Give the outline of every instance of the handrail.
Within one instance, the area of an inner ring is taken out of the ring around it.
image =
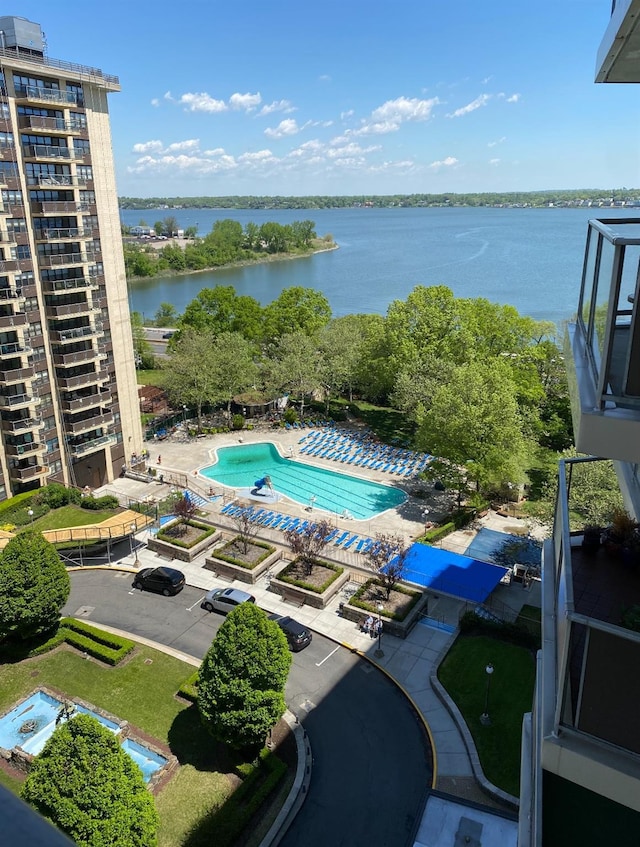
[[[101,69],[82,65],[62,60],[52,59],[47,57],[30,54],[20,54],[18,49],[0,48],[0,57],[4,57],[41,66],[47,66],[63,70],[67,70],[82,75],[88,75],[101,78],[109,83],[119,85],[119,78],[114,75],[105,74]]]

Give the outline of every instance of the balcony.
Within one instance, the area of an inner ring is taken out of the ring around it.
[[[78,202],[74,200],[58,200],[56,201],[32,201],[31,206],[33,214],[67,214],[90,213],[95,214],[95,204],[83,202]]]
[[[603,548],[591,555],[581,548],[581,536],[572,536],[569,530],[570,498],[570,479],[576,468],[588,459],[560,461],[558,493],[553,538],[545,544],[543,559],[543,657],[541,679],[541,760],[546,770],[640,812],[640,799],[637,788],[640,777],[640,725],[636,719],[640,685],[634,669],[640,662],[640,633],[621,627],[621,611],[631,604],[640,602],[640,578],[629,564]],[[640,497],[640,491],[634,491],[634,499]]]
[[[93,181],[82,177],[73,176],[66,173],[43,174],[27,177],[27,184],[30,186],[36,186],[44,188],[59,188],[82,187],[92,184]],[[17,183],[17,176],[15,189],[20,187]],[[7,187],[12,188],[7,182]]]
[[[47,303],[47,317],[53,320],[58,319],[64,320],[65,319],[82,315],[86,315],[98,310],[99,307],[95,307],[91,301],[86,299],[78,303],[68,303],[64,305],[54,306]]]
[[[23,297],[22,288],[16,287],[8,287],[4,288],[0,288],[0,301],[10,301],[24,298]]]
[[[21,482],[26,482],[34,479],[38,477],[43,477],[49,473],[49,469],[47,466],[39,465],[31,465],[23,467],[9,467],[9,476],[13,479],[17,480]]]
[[[71,343],[81,339],[102,335],[103,331],[102,323],[97,321],[94,325],[90,325],[78,327],[57,331],[50,331],[50,337],[52,341],[59,343]]]
[[[80,458],[90,453],[103,449],[108,445],[117,443],[114,435],[103,435],[80,443],[74,444],[69,444],[69,450],[72,456],[76,458]]]
[[[34,159],[58,159],[69,160],[77,158],[74,150],[65,146],[57,146],[51,145],[40,144],[36,145],[23,145],[23,154],[25,158]]]
[[[9,395],[0,395],[0,409],[17,409],[40,404],[40,398],[35,395],[24,393],[19,394]]]
[[[66,105],[67,104],[78,105],[78,93],[71,91],[65,91],[42,86],[28,85],[16,85],[15,90],[15,95],[16,99],[23,100]]]
[[[73,397],[61,400],[61,407],[64,412],[76,413],[81,410],[106,405],[110,403],[111,399],[111,389],[107,387],[101,389],[95,393],[78,397]]]
[[[33,441],[21,444],[12,444],[8,442],[5,443],[5,448],[7,455],[12,456],[19,457],[27,455],[32,455],[36,453],[41,452],[45,449],[45,445],[41,442]]]
[[[25,326],[27,322],[26,314],[22,312],[17,312],[11,315],[0,315],[0,331],[9,328]]]
[[[89,258],[87,254],[82,252],[66,252],[47,255],[38,255],[38,261],[40,266],[44,268],[57,268],[87,263],[88,261],[93,260],[93,257]]]
[[[93,228],[73,227],[62,228],[40,229],[35,230],[35,237],[37,241],[59,241],[92,238],[95,234]]]
[[[75,435],[85,433],[113,423],[113,416],[111,412],[106,412],[87,417],[83,419],[70,421],[65,419],[64,426],[66,432]]]
[[[43,280],[42,284],[45,292],[50,295],[63,295],[75,290],[97,290],[100,284],[92,277],[85,278],[81,276],[63,280]]]
[[[44,131],[48,133],[56,133],[69,134],[86,137],[89,133],[86,125],[82,126],[75,121],[67,121],[62,118],[33,115],[21,115],[19,118],[19,124],[20,128],[24,128]]]
[[[40,429],[44,426],[44,422],[38,417],[27,417],[14,420],[1,419],[1,427],[4,432],[13,433],[22,433]]]
[[[107,358],[106,353],[98,353],[94,347],[88,349],[64,354],[54,354],[53,359],[54,366],[68,367],[72,367],[79,364],[96,361],[103,361]]]
[[[34,370],[33,366],[5,369],[4,370],[0,364],[0,384],[6,385],[14,383],[29,381],[34,378]]]
[[[108,371],[103,369],[96,371],[91,371],[87,373],[68,377],[58,376],[57,381],[58,385],[61,390],[76,390],[85,387],[102,384],[109,381],[110,377]]]
[[[20,354],[27,354],[32,352],[31,346],[28,342],[22,341],[13,341],[0,344],[0,359],[8,357],[13,357]]]
[[[565,347],[576,447],[580,452],[634,462],[640,460],[640,219],[590,220],[577,316],[566,332]]]

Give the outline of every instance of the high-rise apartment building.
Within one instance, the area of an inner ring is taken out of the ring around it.
[[[571,534],[569,526],[572,481],[581,470],[581,459],[560,462],[558,494],[553,534],[543,550],[543,647],[539,654],[533,711],[524,721],[519,847],[627,846],[640,845],[640,633],[623,626],[623,610],[640,603],[640,567],[637,540],[628,551],[603,548],[588,553],[581,534]],[[576,317],[568,327],[565,347],[576,447],[582,453],[613,460],[625,510],[637,521],[640,517],[640,218],[612,214],[590,221]],[[596,75],[597,82],[640,82],[640,0],[614,0],[611,19],[598,55]],[[619,144],[636,145],[637,139],[619,136]]]
[[[98,487],[116,476],[131,453],[140,452],[142,440],[130,320],[106,95],[120,90],[118,79],[97,69],[48,58],[40,25],[18,17],[0,17],[0,500],[51,481],[80,486]]]

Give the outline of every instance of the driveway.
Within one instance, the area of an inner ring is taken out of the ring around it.
[[[282,842],[286,847],[373,844],[377,847],[394,847],[412,843],[412,837],[432,775],[430,749],[421,723],[398,688],[380,671],[350,651],[317,634],[309,647],[294,656],[286,690],[287,704],[308,733],[314,759],[311,785],[307,800]],[[72,593],[62,613],[118,628],[200,658],[204,655],[224,618],[199,608],[204,592],[189,586],[174,598],[132,590],[131,574],[114,571],[81,571],[71,573]]]

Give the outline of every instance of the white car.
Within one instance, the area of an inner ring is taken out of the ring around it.
[[[201,608],[211,612],[215,611],[226,614],[245,602],[255,603],[255,597],[246,592],[238,589],[231,588],[223,589],[221,588],[208,591],[201,604]]]

